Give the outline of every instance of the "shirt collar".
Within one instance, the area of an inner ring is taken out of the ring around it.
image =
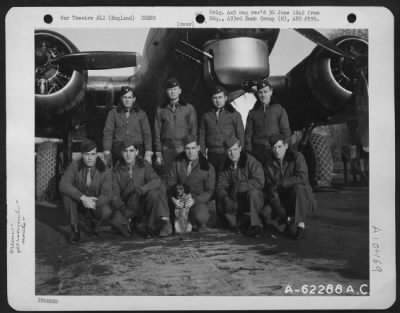
[[[132,166],[132,168],[136,166],[137,162],[136,161],[133,163],[129,165],[126,163],[122,161],[120,166],[125,169],[130,169],[128,168]]]
[[[198,159],[191,161],[192,163],[192,168],[194,168],[199,163],[199,159]],[[186,160],[186,165],[188,165],[190,161],[187,159]]]
[[[168,106],[170,108],[172,108],[174,104],[175,106],[176,107],[180,106],[180,100],[178,100],[175,104],[170,103],[169,101]]]
[[[85,165],[85,171],[86,175],[89,171],[90,168],[91,172],[91,176],[93,176],[96,170],[96,167],[95,166],[91,167],[86,167]]]

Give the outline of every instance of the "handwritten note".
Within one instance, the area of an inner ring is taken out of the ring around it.
[[[25,244],[26,226],[26,221],[25,217],[21,214],[21,209],[18,200],[16,202],[16,208],[11,212],[16,215],[16,219],[10,219],[16,222],[15,223],[11,223],[10,226],[10,243],[9,252],[12,254],[18,253],[18,254],[23,252],[23,248]]]
[[[371,271],[383,272],[383,262],[381,256],[381,243],[380,245],[381,235],[382,229],[376,226],[372,225],[371,224],[372,229],[372,233],[371,242],[372,246],[370,252],[370,254],[372,258],[372,267]]]

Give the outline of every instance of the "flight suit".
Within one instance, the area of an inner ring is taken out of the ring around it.
[[[264,173],[261,164],[252,156],[242,150],[236,169],[230,159],[226,162],[225,166],[219,177],[217,185],[217,197],[224,215],[228,221],[231,227],[236,227],[240,224],[245,212],[250,212],[250,226],[258,226],[262,227],[262,223],[260,217],[260,213],[263,207],[264,201],[263,189],[264,185]]]
[[[215,171],[213,167],[200,152],[198,160],[193,167],[189,175],[187,173],[188,161],[184,152],[182,152],[177,156],[170,169],[167,182],[169,195],[173,194],[172,188],[177,184],[185,184],[189,186],[191,194],[194,200],[194,204],[189,211],[189,220],[193,225],[204,226],[206,225],[210,216],[209,211],[208,204],[215,191]]]
[[[112,188],[113,196],[111,204],[114,210],[112,221],[111,221],[114,226],[119,229],[125,234],[130,219],[142,224],[145,224],[148,231],[154,231],[157,227],[158,218],[163,217],[169,217],[169,210],[166,195],[166,190],[159,177],[154,171],[151,165],[138,156],[135,163],[131,168],[122,161],[118,162],[113,170]]]
[[[216,107],[207,112],[202,117],[200,127],[199,138],[201,150],[205,155],[206,149],[208,149],[207,154],[208,161],[213,165],[217,174],[221,171],[224,163],[227,157],[224,145],[223,144],[226,138],[234,136],[240,140],[240,145],[244,146],[244,128],[242,119],[240,113],[235,110],[230,103],[227,103],[217,117],[216,112]]]
[[[183,140],[190,135],[196,137],[197,135],[197,115],[193,106],[181,100],[179,100],[174,111],[172,107],[167,103],[157,108],[155,116],[154,131],[154,152],[161,152],[163,157],[165,169],[167,173],[177,155],[184,150]]]
[[[99,222],[106,221],[110,218],[112,211],[110,207],[110,203],[112,196],[112,176],[110,170],[105,165],[101,159],[97,158],[96,163],[91,172],[91,181],[89,185],[87,185],[87,180],[88,168],[84,165],[83,160],[73,161],[66,170],[60,182],[59,189],[62,196],[63,204],[67,214],[70,224],[79,224],[78,209],[83,210],[90,215],[90,211],[94,213],[94,217],[99,220]],[[97,197],[96,208],[94,211],[84,208],[80,200],[82,195],[85,195],[89,197]]]
[[[139,153],[143,157],[145,151],[152,151],[152,136],[147,114],[135,103],[133,108],[130,111],[129,117],[126,117],[126,113],[121,107],[111,110],[108,114],[105,125],[103,135],[103,151],[112,151],[112,155],[114,164],[120,159],[120,150],[118,144],[127,139],[131,139],[134,144],[138,147]]]
[[[287,216],[294,216],[294,222],[297,224],[301,222],[305,222],[307,212],[312,209],[315,203],[312,191],[308,178],[308,170],[306,162],[303,155],[299,152],[288,149],[286,152],[281,164],[271,153],[267,156],[267,161],[264,166],[265,180],[265,191],[267,199],[271,206],[273,213],[280,219],[286,219]]]
[[[282,134],[289,138],[291,134],[288,118],[286,111],[280,104],[276,103],[271,104],[264,109],[264,106],[261,102],[257,101],[254,106],[249,112],[247,119],[245,134],[245,150],[253,154],[256,158],[259,161],[264,165],[269,149],[270,151],[269,138],[275,134]]]

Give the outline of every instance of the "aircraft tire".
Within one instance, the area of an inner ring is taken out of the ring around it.
[[[56,198],[57,190],[57,178],[56,174],[57,164],[57,143],[49,142],[45,142],[38,145],[36,163],[36,199],[40,201],[47,200],[53,200]]]
[[[310,177],[310,182],[314,185],[321,187],[329,187],[331,186],[333,170],[333,160],[331,151],[328,143],[325,137],[321,135],[316,133],[312,133],[309,138],[309,142],[310,146],[312,152],[311,161],[309,165],[315,168],[308,172],[315,177]]]

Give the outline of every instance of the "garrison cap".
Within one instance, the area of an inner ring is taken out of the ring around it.
[[[287,140],[286,136],[282,134],[275,134],[269,137],[269,142],[271,146],[274,146],[280,139],[284,144],[288,143]]]
[[[257,90],[264,89],[262,88],[268,87],[272,88],[272,87],[268,80],[266,79],[262,79],[264,80],[259,81],[256,86],[257,88]]]
[[[86,139],[81,142],[81,152],[84,153],[89,152],[96,148],[97,150],[97,146],[95,142],[89,139]]]
[[[169,78],[168,78],[164,84],[164,88],[168,89],[169,88],[173,88],[178,86],[179,88],[180,84],[180,83],[177,78],[173,77]]]
[[[132,88],[128,86],[122,86],[120,92],[120,96],[122,96],[131,91],[133,95],[134,96],[135,96],[135,92],[134,92],[133,88]]]
[[[213,87],[210,91],[210,96],[212,96],[219,93],[223,92],[226,96],[227,94],[227,90],[222,86],[216,85],[218,86]]]
[[[119,144],[119,149],[122,153],[122,150],[124,150],[131,146],[134,146],[136,150],[137,148],[138,150],[138,148],[132,139],[128,138],[126,139]]]
[[[232,136],[227,138],[226,138],[223,144],[225,149],[229,149],[237,143],[239,143],[240,146],[240,140],[234,136]]]
[[[193,142],[197,142],[195,143],[198,144],[197,139],[197,137],[192,135],[189,135],[185,137],[183,141],[184,146],[185,146]]]

